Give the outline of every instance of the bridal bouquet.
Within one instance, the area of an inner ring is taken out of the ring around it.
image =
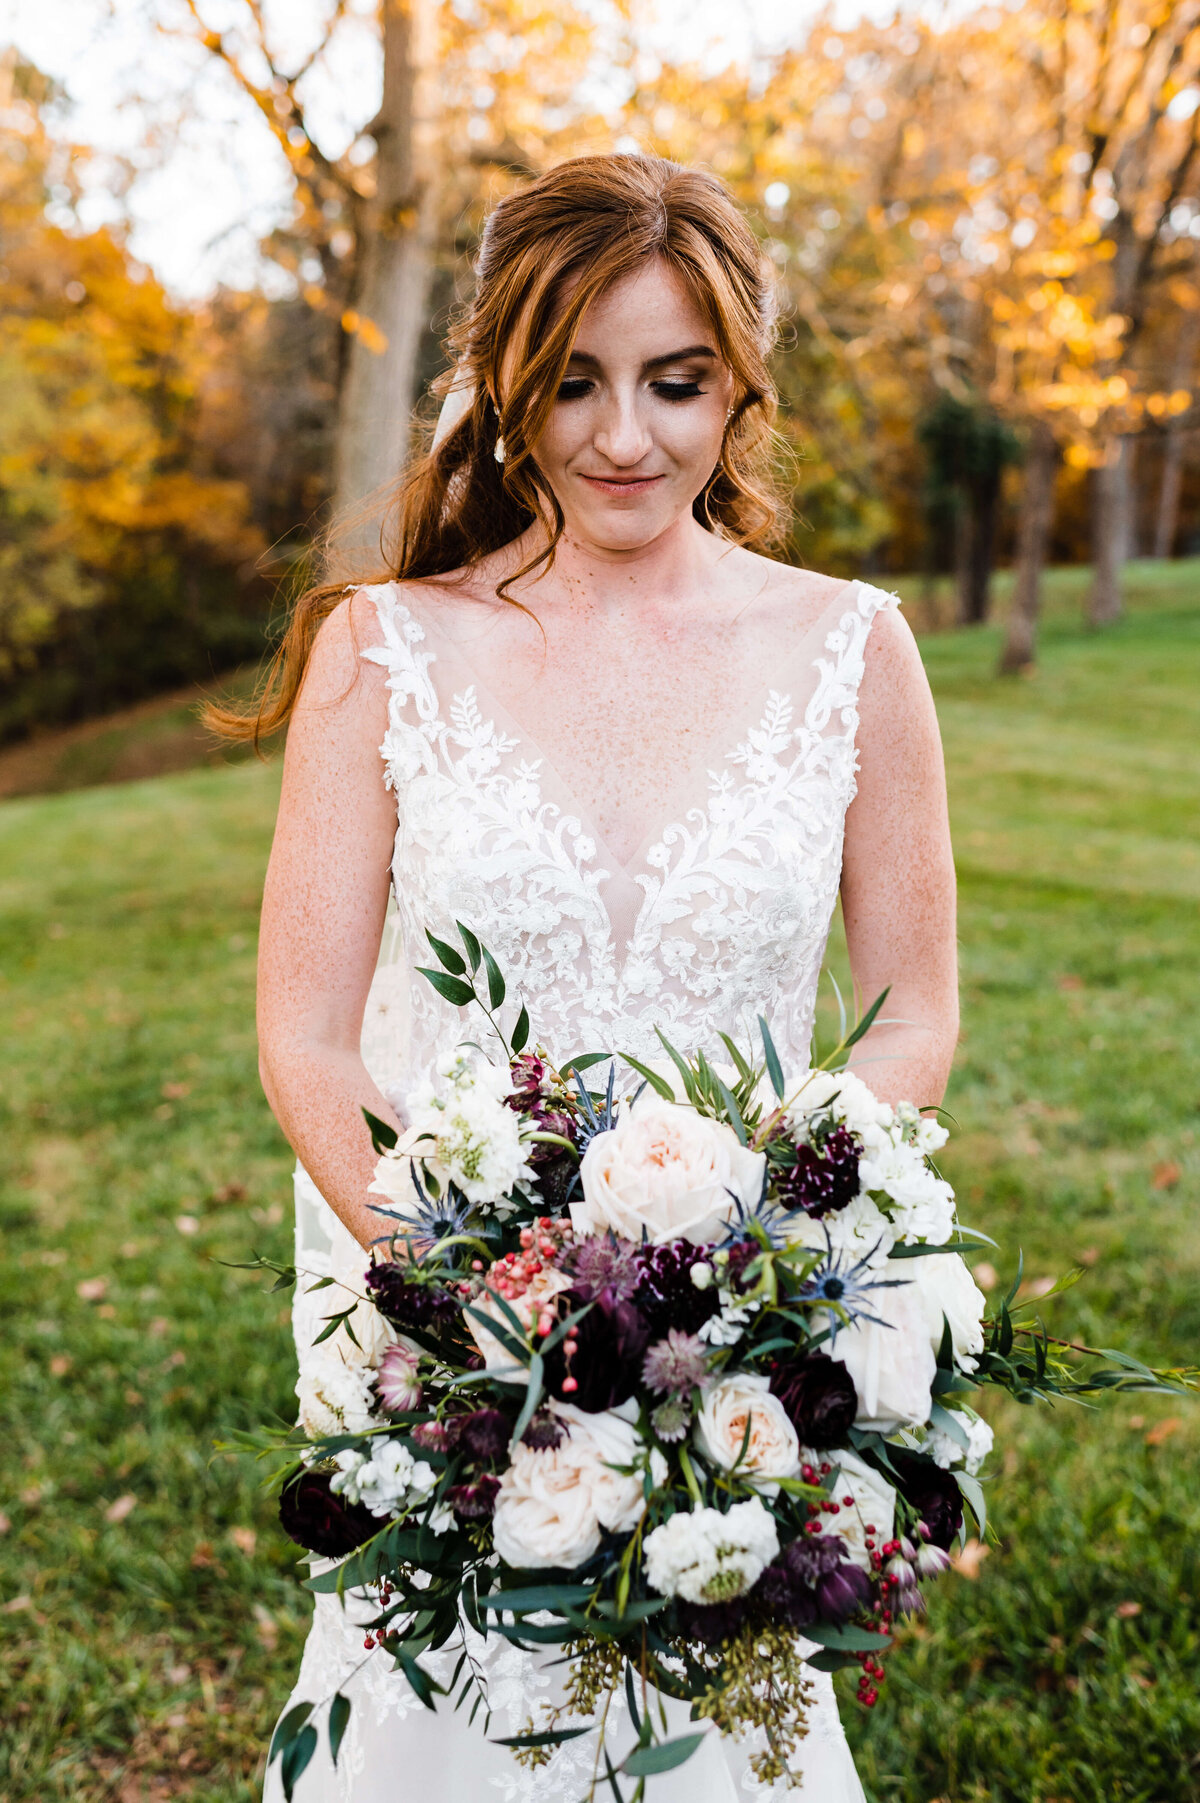
[[[924,1607],[922,1586],[947,1568],[966,1517],[987,1532],[979,1471],[994,1437],[970,1401],[990,1382],[1024,1399],[1163,1382],[1129,1358],[1088,1370],[1038,1328],[1014,1324],[1016,1285],[991,1319],[961,1252],[983,1240],[957,1223],[952,1190],[933,1163],[947,1130],[915,1105],[885,1106],[844,1061],[879,1009],[874,1006],[821,1069],[785,1070],[763,1019],[757,1056],[726,1038],[727,1064],[684,1055],[664,1040],[661,1063],[595,1053],[556,1068],[531,1043],[525,1008],[507,1039],[497,1021],[506,985],[491,955],[461,926],[462,951],[430,936],[440,967],[424,973],[447,1001],[481,1005],[497,1038],[496,1056],[463,1047],[407,1100],[404,1134],[369,1116],[385,1236],[329,1316],[301,1385],[300,1421],[279,1496],[285,1531],[331,1565],[308,1579],[310,1589],[373,1598],[363,1653],[393,1662],[428,1707],[439,1690],[489,1711],[471,1634],[562,1649],[563,1700],[503,1743],[534,1764],[600,1720],[600,1758],[614,1791],[685,1761],[702,1735],[661,1736],[650,1689],[690,1701],[692,1719],[756,1741],[750,1764],[761,1783],[786,1782],[805,1721],[808,1669],[857,1664],[859,1701],[875,1704],[896,1625]],[[324,1703],[335,1760],[351,1708],[343,1694],[291,1708],[272,1742],[288,1796],[318,1745],[313,1709]],[[607,1701],[622,1687],[638,1744],[615,1765],[603,1738]],[[436,1682],[421,1657],[457,1641],[463,1652],[450,1684]]]

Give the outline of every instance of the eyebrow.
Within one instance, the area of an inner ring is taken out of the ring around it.
[[[711,347],[704,345],[694,345],[648,360],[643,366],[643,372],[659,369],[684,360],[700,358],[717,361],[717,354]],[[601,368],[600,360],[589,353],[573,350],[569,361],[596,370]]]

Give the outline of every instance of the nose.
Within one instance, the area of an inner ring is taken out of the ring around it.
[[[608,400],[593,436],[593,444],[596,450],[616,468],[624,469],[634,467],[645,458],[652,445],[651,435],[640,417],[635,395],[613,394]]]

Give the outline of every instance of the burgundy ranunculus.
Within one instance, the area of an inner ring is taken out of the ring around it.
[[[366,1273],[366,1283],[379,1310],[390,1323],[401,1328],[424,1328],[435,1333],[459,1314],[461,1302],[447,1291],[434,1286],[411,1281],[404,1276],[404,1268],[394,1262],[384,1261],[371,1266]]]
[[[898,1478],[900,1492],[925,1524],[929,1540],[935,1545],[948,1550],[961,1529],[963,1517],[961,1494],[952,1474],[936,1466],[932,1460],[901,1448],[889,1447],[889,1458]]]
[[[859,1166],[861,1147],[856,1137],[844,1127],[838,1125],[824,1135],[818,1146],[803,1145],[796,1147],[796,1163],[777,1172],[777,1190],[781,1207],[790,1210],[801,1210],[815,1219],[845,1207],[859,1194]]]
[[[295,1482],[287,1486],[280,1495],[279,1516],[284,1530],[298,1545],[328,1558],[339,1558],[355,1550],[379,1531],[383,1524],[365,1505],[350,1502],[333,1492],[329,1475],[306,1470]]]
[[[679,1630],[684,1637],[707,1645],[722,1641],[736,1634],[744,1622],[748,1606],[746,1597],[736,1597],[725,1602],[710,1605],[694,1604],[681,1598],[676,1599],[674,1607]]]
[[[475,1481],[451,1486],[447,1493],[447,1499],[457,1519],[461,1522],[472,1522],[490,1519],[494,1511],[495,1501],[499,1486],[499,1479],[490,1472],[479,1476]]]
[[[509,1099],[511,1106],[521,1110],[528,1107],[534,1099],[540,1097],[543,1084],[548,1073],[548,1068],[544,1061],[534,1053],[524,1052],[511,1061],[511,1073],[512,1093]]]
[[[486,1462],[498,1460],[506,1454],[511,1436],[510,1423],[502,1412],[493,1408],[484,1408],[457,1419],[456,1445],[473,1461]]]
[[[718,1288],[714,1281],[701,1290],[691,1279],[692,1267],[699,1263],[711,1264],[709,1249],[684,1240],[640,1247],[636,1256],[641,1271],[634,1300],[652,1339],[661,1339],[672,1326],[685,1333],[696,1333],[719,1308]]]
[[[575,1349],[568,1364],[564,1341],[545,1355],[545,1383],[550,1394],[592,1413],[618,1406],[635,1394],[640,1378],[642,1359],[650,1334],[634,1302],[618,1298],[607,1286],[595,1295],[573,1288],[557,1297],[561,1318],[591,1301],[593,1305],[577,1324]],[[565,1389],[568,1377],[575,1379],[575,1389]]]
[[[845,1365],[822,1352],[773,1361],[770,1379],[770,1391],[776,1395],[796,1430],[802,1445],[818,1451],[844,1444],[857,1412],[858,1402],[855,1386]]]

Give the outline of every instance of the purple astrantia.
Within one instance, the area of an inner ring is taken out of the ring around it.
[[[707,1348],[697,1335],[684,1333],[672,1327],[664,1338],[654,1343],[645,1354],[641,1378],[648,1388],[660,1394],[684,1395],[701,1386],[708,1374]]]

